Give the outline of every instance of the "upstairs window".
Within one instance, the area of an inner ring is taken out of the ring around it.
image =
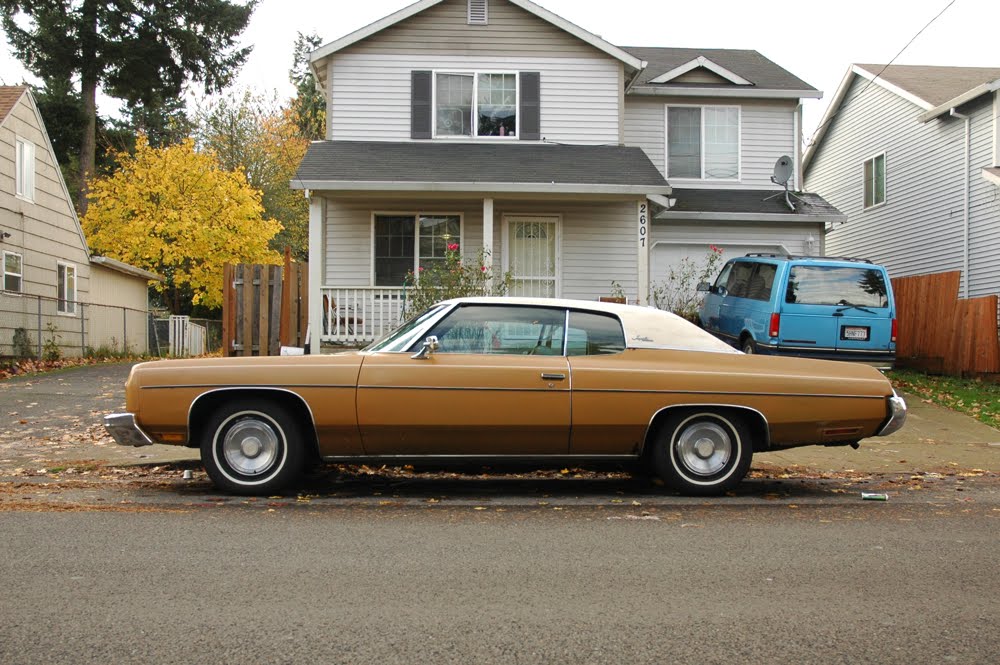
[[[667,106],[667,177],[709,180],[740,180],[739,156],[740,150],[740,108],[715,106]]]
[[[864,200],[863,207],[868,208],[883,204],[885,201],[886,186],[885,179],[886,175],[885,170],[885,152],[864,162]]]
[[[5,290],[15,292],[21,292],[23,287],[23,259],[21,254],[4,251],[2,254],[2,264],[0,267],[3,279],[1,287]]]
[[[35,147],[33,143],[21,138],[16,138],[15,188],[15,196],[34,202],[35,176]]]
[[[76,313],[77,285],[76,265],[59,262],[57,279],[58,299],[57,312],[71,315]]]
[[[477,73],[437,73],[435,77],[435,136],[440,137],[517,137],[518,77],[516,73]]]

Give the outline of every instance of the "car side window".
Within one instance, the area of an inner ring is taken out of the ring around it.
[[[624,332],[620,320],[612,314],[571,311],[569,315],[569,325],[567,337],[567,355],[571,356],[612,354],[622,352],[625,348]]]
[[[715,292],[718,292],[718,288],[727,286],[729,276],[732,270],[734,263],[727,263],[724,267],[717,278],[714,284]]]
[[[458,307],[433,327],[427,334],[437,336],[440,346],[436,353],[562,355],[565,320],[565,310],[554,308],[499,305],[464,305]]]
[[[769,301],[771,298],[771,294],[776,272],[776,264],[760,263],[756,266],[748,282],[745,298],[763,301]]]
[[[754,268],[754,264],[749,262],[738,262],[734,264],[726,286],[729,296],[738,297],[746,297],[750,279]]]

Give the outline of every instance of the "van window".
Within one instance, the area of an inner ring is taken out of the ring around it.
[[[727,283],[726,288],[729,296],[738,297],[746,297],[749,281],[753,271],[755,264],[750,262],[738,262],[734,264]]]
[[[837,305],[855,305],[865,307],[888,308],[888,292],[885,280],[881,270],[860,267],[848,267],[809,265],[792,265],[786,291],[786,302],[798,304]]]
[[[772,264],[760,263],[756,267],[748,283],[746,298],[761,301],[769,301],[771,297],[771,292],[776,272],[776,266]]]

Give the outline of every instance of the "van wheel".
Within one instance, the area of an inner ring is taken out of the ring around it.
[[[741,343],[741,351],[745,354],[751,355],[757,353],[756,344],[753,339],[749,337],[744,337]]]
[[[665,421],[655,441],[651,461],[655,471],[669,487],[687,495],[704,496],[721,494],[737,486],[749,471],[753,453],[753,446],[749,430],[743,419],[727,410],[718,409],[680,410]]]

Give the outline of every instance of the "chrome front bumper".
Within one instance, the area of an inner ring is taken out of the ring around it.
[[[130,413],[118,413],[105,416],[103,425],[119,445],[140,446],[152,445],[154,441],[136,424],[134,414]]]
[[[876,436],[886,436],[897,431],[904,425],[906,419],[907,409],[904,399],[894,392],[892,396],[888,398],[888,402],[890,413],[888,420],[878,432]]]

